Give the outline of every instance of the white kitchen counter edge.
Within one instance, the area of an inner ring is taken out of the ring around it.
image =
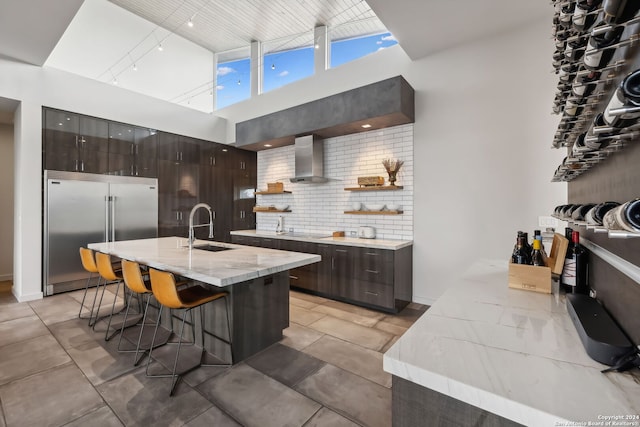
[[[371,239],[364,239],[352,237],[327,237],[319,238],[303,236],[293,236],[285,234],[279,234],[270,231],[252,230],[241,230],[231,231],[231,235],[251,237],[278,238],[277,239],[329,244],[379,249],[397,250],[412,245],[414,241],[408,240]]]
[[[496,262],[488,262],[484,265],[471,267],[471,273],[449,288],[436,302],[383,356],[383,368],[386,372],[461,401],[525,425],[555,426],[570,421],[598,422],[600,415],[636,415],[640,413],[640,397],[640,386],[629,373],[599,373],[605,367],[589,358],[566,311],[563,298],[507,288],[507,268]]]

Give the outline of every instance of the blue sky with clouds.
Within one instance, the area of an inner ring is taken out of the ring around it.
[[[313,58],[314,54],[313,47],[264,55],[264,93],[295,81],[312,75],[314,71]],[[217,104],[216,109],[220,109],[250,97],[250,63],[249,59],[235,61],[219,64],[217,70]],[[331,48],[331,67],[335,67],[358,58],[397,44],[397,40],[389,33],[333,42]]]

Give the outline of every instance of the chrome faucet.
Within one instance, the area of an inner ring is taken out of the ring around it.
[[[194,229],[196,227],[209,226],[209,237],[211,240],[214,236],[213,219],[213,215],[211,207],[205,203],[197,203],[192,209],[190,213],[189,220],[189,232],[188,241],[189,249],[193,249],[193,244],[195,240]],[[194,214],[200,208],[204,208],[208,210],[209,216],[209,224],[201,224],[195,225],[193,224]]]

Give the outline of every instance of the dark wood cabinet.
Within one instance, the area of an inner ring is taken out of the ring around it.
[[[159,227],[158,232],[160,237],[173,236],[188,236],[189,215],[191,210],[199,201],[199,165],[187,164],[165,160],[158,160],[158,215]]]
[[[43,163],[44,169],[92,173],[108,173],[108,121],[58,110],[44,109],[44,155]]]
[[[155,131],[134,126],[53,109],[45,108],[43,112],[44,116],[43,144],[44,152],[43,164],[45,169],[102,174],[151,177],[157,177]]]
[[[252,211],[255,204],[255,195],[257,179],[256,153],[244,150],[232,149],[232,153],[228,158],[228,163],[232,168],[230,172],[233,180],[233,201],[232,224],[232,230],[255,229],[256,223],[255,213]]]
[[[158,139],[158,160],[172,161],[177,163],[196,164],[200,164],[200,142],[197,140],[183,136],[160,131]]]
[[[293,269],[289,273],[290,286],[331,298],[393,312],[401,311],[412,299],[412,245],[397,250],[368,248],[290,240],[285,239],[232,235],[232,243],[298,252],[319,254],[322,258],[320,262]]]

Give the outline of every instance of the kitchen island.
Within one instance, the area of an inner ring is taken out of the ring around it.
[[[176,237],[159,238],[88,244],[89,248],[121,258],[128,259],[153,268],[174,273],[205,285],[215,286],[229,293],[232,343],[234,364],[283,339],[281,331],[289,326],[289,269],[319,262],[321,257],[317,255],[198,240],[194,242],[193,249],[189,249],[187,239]],[[226,336],[226,322],[224,306],[216,306],[214,310],[208,310],[209,304],[205,309],[205,349],[219,357],[230,361],[228,346],[213,338],[214,335]]]
[[[626,373],[600,373],[606,366],[590,359],[566,310],[564,295],[549,295],[507,288],[507,262],[486,261],[474,265],[464,277],[450,287],[420,319],[387,351],[383,358],[384,370],[393,375],[392,402],[394,427],[421,425],[420,420],[429,419],[431,425],[505,425],[550,426],[585,425],[640,425],[640,377],[636,369]]]

